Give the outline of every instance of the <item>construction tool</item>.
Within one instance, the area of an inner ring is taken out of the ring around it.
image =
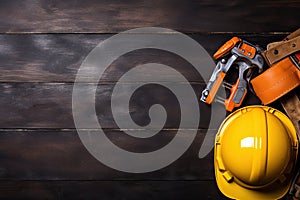
[[[237,37],[233,37],[233,38],[225,43],[213,56],[215,60],[218,60],[217,64],[209,81],[206,88],[203,91],[200,100],[210,105],[215,99],[215,101],[224,103],[225,107],[227,111],[232,111],[235,107],[239,107],[243,101],[247,92],[247,86],[249,81],[253,74],[255,68],[258,69],[259,74],[263,70],[264,60],[261,54],[262,48],[259,47]],[[230,84],[223,81],[225,77],[228,72],[233,66],[238,66],[238,78],[234,84]],[[227,99],[215,98],[218,90],[223,85],[230,90],[230,94]]]

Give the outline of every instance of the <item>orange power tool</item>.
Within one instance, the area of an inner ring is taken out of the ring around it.
[[[264,60],[261,54],[262,49],[261,48],[250,43],[237,37],[233,37],[233,38],[225,43],[213,56],[215,60],[218,60],[217,64],[209,81],[206,88],[203,91],[200,100],[208,104],[211,104],[215,98],[218,90],[220,88],[227,73],[232,66],[237,65],[239,73],[237,81],[233,85],[226,83],[222,84],[224,85],[230,88],[230,94],[228,98],[224,100],[224,104],[227,111],[232,111],[235,107],[239,107],[243,101],[245,96],[247,92],[247,87],[249,80],[252,75],[253,70],[248,69],[258,68],[259,73],[263,70]],[[247,75],[245,78],[245,73],[247,70]]]

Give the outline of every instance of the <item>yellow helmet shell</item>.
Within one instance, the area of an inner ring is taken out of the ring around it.
[[[225,196],[235,199],[277,199],[283,197],[288,190],[291,183],[291,174],[297,159],[298,146],[298,142],[295,128],[289,118],[276,109],[265,106],[247,106],[236,111],[227,117],[222,124],[216,136],[215,147],[215,174],[218,187]]]

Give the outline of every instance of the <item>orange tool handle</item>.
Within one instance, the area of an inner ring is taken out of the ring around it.
[[[238,42],[242,41],[241,39],[237,37],[234,37],[228,41],[219,48],[217,52],[213,55],[214,59],[217,59],[223,56],[233,48]]]
[[[295,54],[295,55],[298,60],[300,65],[300,53],[296,53],[298,54]]]
[[[226,109],[226,110],[231,112],[235,107],[240,107],[246,95],[247,91],[247,89],[245,88],[238,88],[240,80],[239,78],[235,84],[234,84],[230,90],[230,94],[229,98],[226,99],[224,104]]]
[[[219,75],[214,83],[214,84],[211,89],[209,93],[209,94],[206,99],[206,103],[211,104],[218,90],[221,85],[224,78],[226,74],[224,72],[220,72]]]

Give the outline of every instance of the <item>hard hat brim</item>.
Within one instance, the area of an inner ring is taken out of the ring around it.
[[[228,174],[222,162],[218,162],[218,158],[222,158],[219,154],[217,144],[222,136],[220,132],[224,126],[232,120],[242,109],[253,108],[261,108],[269,112],[270,108],[266,106],[247,106],[232,113],[224,120],[220,127],[216,137],[214,152],[214,164],[216,181],[219,189],[226,196],[233,199],[251,200],[254,199],[279,199],[283,197],[287,193],[292,182],[292,174],[290,170],[285,171],[289,173],[281,174],[285,177],[280,180],[279,179],[272,183],[266,186],[260,188],[256,188],[246,187],[242,184],[240,180],[234,180],[237,178],[231,175],[228,179]],[[291,140],[291,144],[294,152],[293,153],[290,162],[296,162],[298,154],[298,141],[296,131],[292,123],[289,118],[279,111],[274,112],[272,108],[272,113],[279,118],[284,125]],[[292,171],[293,166],[294,165],[290,165],[291,169]]]
[[[285,183],[281,183],[275,182],[272,184],[262,189],[254,189],[246,188],[238,184],[234,181],[228,182],[225,180],[221,171],[217,170],[216,165],[215,167],[215,173],[217,184],[221,192],[226,196],[233,199],[240,199],[245,200],[250,199],[248,200],[259,199],[261,200],[266,199],[279,199],[283,197],[288,191],[291,184],[291,179]]]

